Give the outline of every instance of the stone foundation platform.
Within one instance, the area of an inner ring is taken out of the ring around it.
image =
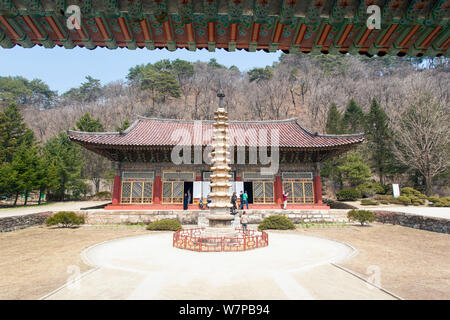
[[[208,220],[207,218],[210,214],[209,210],[191,210],[187,211],[179,210],[141,210],[137,211],[99,210],[88,210],[76,212],[85,216],[86,223],[91,224],[109,224],[128,223],[132,224],[141,223],[149,223],[157,220],[166,219],[173,219],[178,221],[184,225],[197,225],[200,227],[204,227],[208,226]],[[346,214],[347,210],[291,210],[281,210],[270,209],[266,210],[245,210],[250,224],[259,224],[265,218],[271,215],[275,215],[280,214],[285,216],[295,223],[306,222],[336,222],[347,221]],[[239,216],[235,215],[235,228],[239,227]]]

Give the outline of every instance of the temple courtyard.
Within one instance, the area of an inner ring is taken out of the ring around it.
[[[326,227],[299,227],[294,231],[274,231],[269,233],[269,247],[246,252],[228,253],[199,253],[172,248],[171,232],[150,232],[140,225],[87,225],[74,229],[62,229],[39,226],[0,234],[0,266],[2,273],[0,280],[0,299],[245,299],[450,299],[450,240],[449,235],[387,224],[374,223],[367,227],[330,225]]]

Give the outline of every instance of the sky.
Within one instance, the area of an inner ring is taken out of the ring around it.
[[[100,79],[102,84],[117,80],[124,80],[130,68],[140,64],[153,63],[162,59],[182,59],[194,62],[198,60],[207,62],[214,57],[219,63],[228,67],[235,65],[242,71],[247,71],[255,67],[264,67],[278,60],[281,52],[272,53],[239,51],[227,52],[221,49],[211,52],[204,50],[199,50],[192,52],[185,49],[179,49],[173,52],[166,50],[151,50],[143,49],[131,50],[124,48],[112,50],[105,48],[97,48],[93,50],[82,48],[66,49],[58,47],[47,49],[37,46],[30,48],[24,48],[17,46],[11,49],[0,48],[0,76],[22,76],[30,80],[37,78],[42,80],[49,85],[50,89],[63,93],[73,87],[78,87],[85,79],[87,75]]]

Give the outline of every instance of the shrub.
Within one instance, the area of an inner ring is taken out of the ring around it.
[[[440,201],[434,202],[429,206],[438,207],[450,207],[450,197],[447,197],[438,199]]]
[[[362,199],[361,201],[361,205],[379,205],[379,202],[371,200],[372,199]]]
[[[362,225],[367,222],[372,222],[375,220],[375,216],[374,215],[371,211],[365,210],[358,210],[352,209],[354,210],[350,210],[347,214],[348,219],[351,221],[359,221],[361,224]]]
[[[352,188],[347,188],[349,189],[343,189],[337,192],[336,195],[337,199],[340,201],[354,201],[362,197],[361,193],[357,190]]]
[[[382,185],[378,183],[366,183],[359,185],[356,189],[361,192],[362,196],[365,197],[371,197],[375,195],[376,194],[383,194],[386,192],[385,191]]]
[[[405,187],[401,189],[401,195],[404,196],[411,197],[415,197],[421,199],[427,199],[427,196],[423,194],[419,191],[413,188],[409,187]]]
[[[396,198],[394,198],[396,202],[394,203],[397,203],[405,205],[410,205],[412,203],[410,198],[406,196],[400,196]]]
[[[146,229],[149,230],[159,230],[164,231],[162,230],[177,231],[182,229],[181,223],[177,221],[172,219],[161,219],[163,220],[158,220],[153,222],[148,225]]]
[[[435,203],[440,201],[441,200],[437,197],[431,196],[429,198],[428,196],[428,201],[432,202],[430,203]]]
[[[282,230],[295,229],[295,226],[292,221],[291,221],[286,217],[282,215],[275,215],[265,218],[258,226],[258,230],[262,230],[273,229]]]
[[[105,200],[110,200],[112,196],[111,192],[107,191],[100,191],[102,192],[97,192],[93,197],[94,199]]]
[[[390,203],[389,200],[380,200],[379,203],[384,204],[386,205]]]
[[[85,223],[84,216],[80,216],[73,212],[69,212],[63,211],[57,213],[51,217],[49,217],[46,221],[46,225],[49,226],[53,226],[55,225],[60,227],[67,228],[72,227],[76,225],[80,225]]]

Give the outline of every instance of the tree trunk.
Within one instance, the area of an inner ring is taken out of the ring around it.
[[[41,203],[41,200],[42,192],[40,189],[39,194],[38,201],[38,205],[42,204]]]
[[[24,205],[27,205],[28,195],[28,191],[25,191],[24,197],[25,197],[24,201]]]
[[[16,206],[19,194],[19,192],[16,192],[15,199],[13,206]]]
[[[432,194],[432,178],[428,175],[426,176],[424,176],[425,181],[426,193],[427,196],[431,196]]]

